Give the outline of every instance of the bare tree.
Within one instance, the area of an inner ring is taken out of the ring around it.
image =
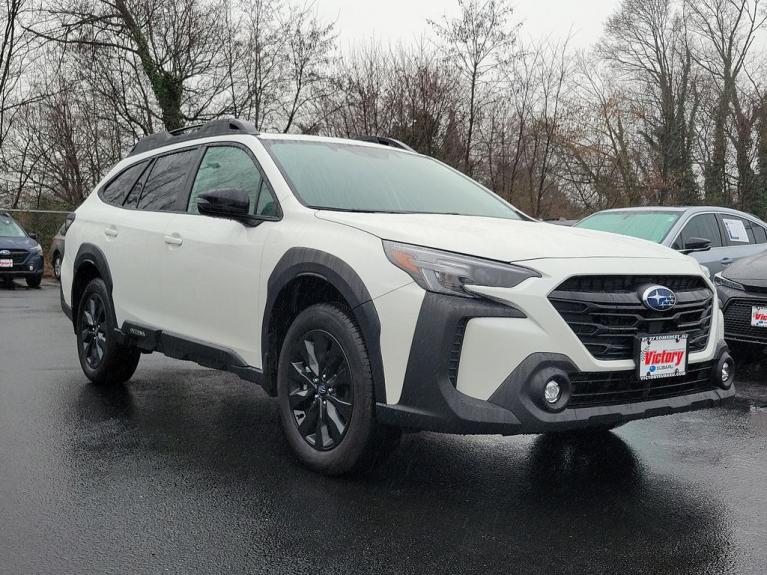
[[[505,0],[458,0],[460,15],[454,19],[445,18],[440,22],[430,21],[431,26],[442,42],[442,48],[451,61],[456,65],[468,83],[469,96],[467,105],[468,121],[465,143],[464,171],[470,174],[472,170],[471,161],[471,153],[476,122],[480,106],[480,90],[482,85],[501,63],[509,59],[515,39],[516,26],[512,26],[509,21],[514,11]]]
[[[671,0],[624,0],[619,9],[607,22],[604,39],[599,47],[599,53],[619,71],[625,73],[628,82],[634,82],[636,106],[646,126],[643,136],[655,156],[654,177],[655,202],[662,203],[673,201],[681,203],[696,203],[698,193],[692,167],[692,136],[697,108],[697,95],[691,55],[686,42],[682,20],[674,8]]]
[[[218,71],[222,34],[217,6],[193,0],[88,0],[84,3],[74,0],[55,0],[60,3],[49,3],[42,9],[37,23],[31,28],[39,38],[67,45],[84,45],[115,50],[125,57],[135,56],[150,85],[165,127],[170,130],[181,128],[186,121],[217,114],[209,112],[209,108],[226,78]]]
[[[745,105],[739,92],[738,80],[747,62],[747,57],[756,37],[757,32],[763,25],[767,17],[760,9],[760,0],[685,0],[686,21],[697,40],[693,54],[697,63],[708,72],[717,85],[718,98],[712,114],[714,127],[711,158],[706,165],[705,176],[706,199],[713,202],[731,201],[725,177],[727,156],[727,126],[731,111],[734,115],[734,135],[732,139],[736,152],[736,164],[738,173],[737,194],[741,205],[751,203],[754,190],[754,175],[751,159],[753,140],[752,135],[756,117],[752,107]]]

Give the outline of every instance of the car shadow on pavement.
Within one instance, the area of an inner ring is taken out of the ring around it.
[[[719,503],[702,489],[693,489],[676,478],[649,473],[628,443],[615,433],[508,438],[447,436],[429,433],[406,435],[399,449],[373,469],[354,477],[329,478],[307,471],[293,457],[279,427],[277,403],[245,382],[209,371],[181,369],[170,375],[145,370],[126,386],[104,390],[84,383],[74,406],[72,458],[77,491],[109,481],[122,486],[133,483],[133,474],[150,475],[153,491],[183,479],[184,493],[170,487],[161,493],[163,507],[200,505],[215,492],[221,507],[208,512],[234,514],[243,532],[236,537],[257,537],[267,525],[272,538],[280,538],[270,551],[272,561],[292,561],[319,569],[324,565],[312,550],[321,544],[326,558],[334,555],[339,571],[356,571],[360,566],[342,563],[350,549],[364,548],[366,558],[388,572],[451,572],[460,564],[463,572],[506,572],[512,557],[523,569],[525,556],[536,567],[588,566],[590,572],[719,572],[726,566],[729,526]]]

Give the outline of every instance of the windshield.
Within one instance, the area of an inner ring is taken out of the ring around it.
[[[336,143],[262,139],[263,143],[300,201],[309,207],[320,209],[371,212],[452,214],[512,219],[522,219],[517,211],[498,197],[469,178],[431,158],[387,148]]]
[[[612,211],[608,212],[600,212],[592,215],[577,223],[575,227],[594,230],[611,232],[652,241],[658,243],[662,242],[675,222],[679,219],[681,212],[675,211]]]
[[[24,237],[27,235],[20,226],[13,220],[9,218],[0,216],[0,237]]]

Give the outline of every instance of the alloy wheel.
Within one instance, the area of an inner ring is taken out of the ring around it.
[[[94,293],[90,295],[84,303],[81,318],[81,344],[83,351],[83,356],[88,366],[92,369],[97,369],[101,363],[106,352],[106,339],[107,335],[106,314],[106,308],[102,299],[99,295]]]
[[[288,376],[288,397],[291,411],[300,434],[309,445],[320,451],[326,451],[334,448],[342,441],[351,420],[353,396],[352,383],[348,359],[338,340],[329,333],[322,330],[312,330],[295,340],[290,350],[290,364]]]

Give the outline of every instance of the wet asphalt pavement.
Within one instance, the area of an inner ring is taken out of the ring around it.
[[[328,479],[305,470],[293,458],[279,428],[276,403],[256,387],[233,376],[155,355],[143,357],[134,379],[124,388],[102,390],[87,384],[77,362],[72,327],[60,311],[57,285],[48,282],[41,290],[0,290],[0,573],[413,573],[766,573],[767,558],[767,361],[740,378],[739,397],[724,408],[635,422],[600,438],[575,442],[548,437],[459,437],[426,433],[406,435],[398,451],[373,471],[356,478]]]

